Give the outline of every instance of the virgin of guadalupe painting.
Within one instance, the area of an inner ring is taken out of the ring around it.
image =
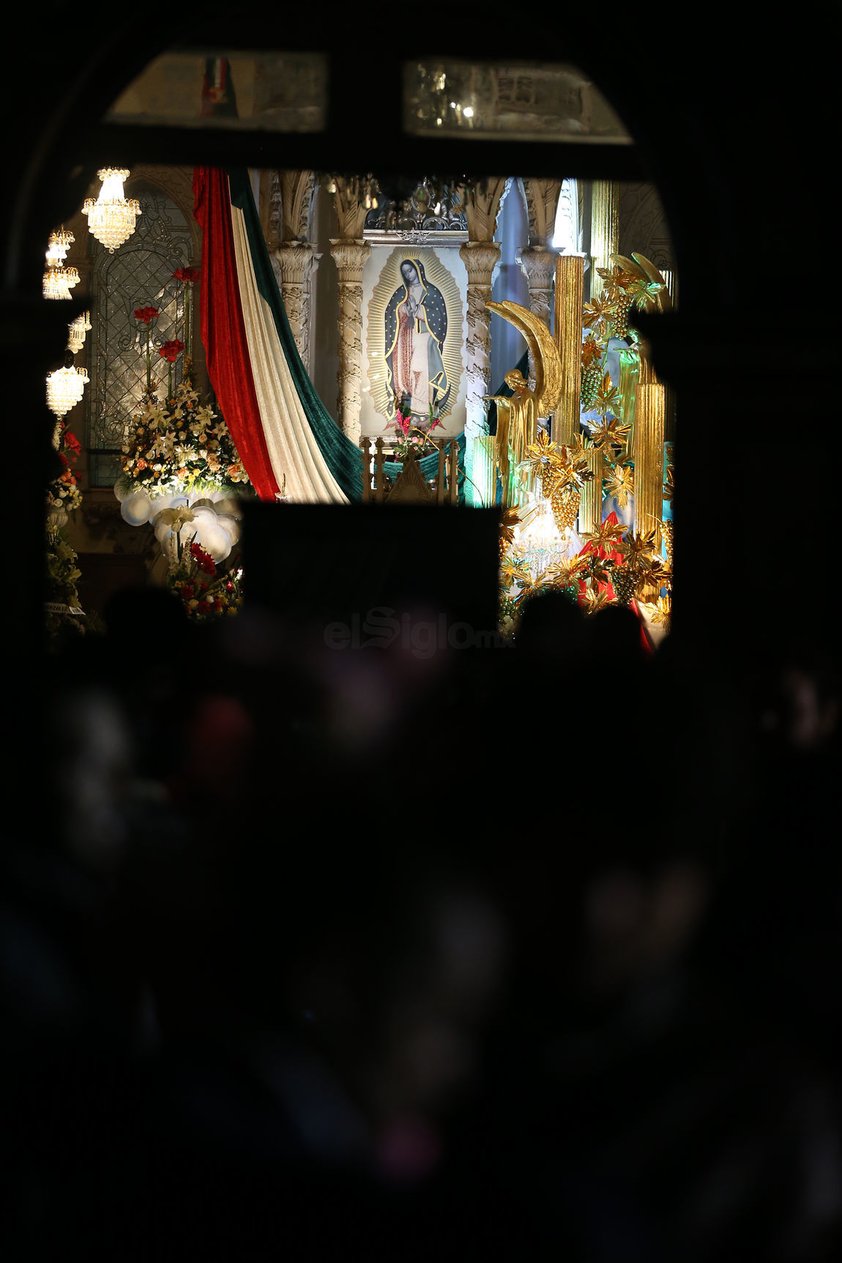
[[[416,257],[406,257],[399,263],[402,282],[394,292],[386,305],[384,316],[386,379],[387,392],[392,404],[391,418],[398,409],[405,416],[410,414],[415,422],[423,422],[444,412],[450,399],[452,386],[445,366],[444,349],[448,319],[445,299],[440,289],[428,280],[423,263]]]

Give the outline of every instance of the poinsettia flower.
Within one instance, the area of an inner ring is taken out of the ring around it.
[[[615,417],[604,418],[601,422],[592,426],[591,435],[594,445],[599,448],[614,446],[624,447],[631,431],[630,425],[622,423]]]
[[[605,417],[608,413],[618,417],[622,404],[622,397],[618,389],[613,384],[610,374],[606,372],[594,400],[593,408]]]
[[[549,567],[545,573],[546,582],[551,586],[566,588],[571,586],[580,579],[586,564],[586,559],[581,553],[569,558],[565,558]]]
[[[610,319],[613,313],[612,304],[604,298],[596,297],[583,307],[583,327],[590,329],[602,322]]]
[[[524,559],[516,558],[509,554],[503,562],[501,568],[501,580],[506,588],[517,585],[522,588],[531,584],[532,580],[529,568]]]
[[[159,309],[153,306],[147,306],[145,307],[140,307],[134,310],[134,315],[135,319],[147,325],[151,324],[152,321],[158,317]]]
[[[586,532],[582,537],[604,556],[613,551],[618,545],[627,529],[625,525],[618,520],[616,514],[612,513],[598,525],[594,532]]]
[[[172,274],[174,279],[187,283],[193,283],[198,281],[200,277],[200,269],[197,267],[185,267],[176,269]]]
[[[619,464],[613,467],[605,483],[607,494],[614,497],[620,507],[626,507],[631,496],[634,492],[634,466],[626,464]]]
[[[668,627],[670,622],[671,612],[671,600],[669,596],[660,596],[651,612],[650,616],[652,624]]]
[[[581,355],[581,363],[583,368],[586,369],[601,359],[603,353],[603,349],[594,336],[589,333],[584,340],[582,344]]]
[[[587,615],[590,615],[601,609],[615,603],[612,595],[604,586],[596,590],[589,588],[584,593],[583,607]]]
[[[660,562],[659,549],[656,539],[656,532],[653,530],[645,534],[638,532],[630,532],[624,541],[618,545],[619,550],[626,559],[626,564],[634,568],[650,565],[655,558]]]

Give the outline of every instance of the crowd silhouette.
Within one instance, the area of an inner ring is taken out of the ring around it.
[[[559,1260],[590,1263],[830,1263],[842,1257],[842,1065],[839,1046],[840,872],[835,835],[839,788],[839,662],[833,648],[791,640],[747,662],[719,647],[705,662],[669,637],[653,647],[633,610],[613,607],[589,616],[559,593],[533,599],[512,642],[417,653],[410,642],[337,650],[309,624],[251,604],[221,624],[193,625],[170,593],[142,588],[111,598],[100,634],[76,639],[48,656],[41,826],[22,825],[8,836],[0,921],[4,1015],[4,1260],[170,1260]]]

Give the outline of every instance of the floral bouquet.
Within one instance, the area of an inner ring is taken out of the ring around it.
[[[206,622],[238,612],[243,602],[242,579],[242,570],[238,568],[220,569],[207,551],[195,539],[180,548],[175,564],[171,565],[167,578],[168,587],[179,596],[188,616],[195,621]]]
[[[80,441],[64,423],[58,423],[55,444],[61,465],[61,470],[57,477],[49,484],[47,491],[47,503],[48,525],[50,529],[57,529],[66,524],[68,514],[81,506],[82,500],[77,478],[73,467],[81,452]]]
[[[201,404],[189,374],[189,363],[185,376],[162,405],[153,394],[145,396],[140,411],[132,417],[132,427],[126,435],[121,458],[122,473],[116,488],[126,494],[131,491],[190,493],[206,494],[211,491],[228,491],[236,487],[248,488],[249,479],[236,451],[226,425],[208,404]],[[171,344],[165,343],[160,349],[163,354]]]
[[[189,616],[201,620],[236,611],[242,602],[241,574],[233,560],[240,531],[238,500],[254,492],[226,425],[209,403],[201,403],[192,381],[190,351],[179,338],[163,342],[156,351],[167,366],[167,391],[162,403],[153,384],[153,329],[160,309],[150,306],[136,309],[134,315],[142,330],[146,362],[146,389],[125,436],[115,494],[121,502],[121,516],[131,525],[151,524],[166,560],[168,585],[180,595]],[[198,278],[197,269],[180,269],[172,275],[185,285],[185,328],[189,330],[189,284]],[[174,384],[175,366],[184,355],[181,380]]]
[[[237,486],[246,487],[249,481],[225,423],[208,404],[200,404],[198,393],[193,386],[189,353],[184,355],[182,380],[174,387],[173,382],[174,365],[187,347],[179,338],[166,341],[158,347],[158,354],[168,365],[168,389],[164,402],[160,403],[152,384],[152,327],[159,314],[159,308],[149,306],[135,309],[134,316],[145,329],[146,387],[140,409],[132,418],[132,425],[125,436],[121,460],[121,474],[116,487],[119,496],[135,491],[205,494],[212,491],[227,491]],[[180,269],[174,276],[184,280],[182,275],[195,269]]]
[[[403,411],[399,404],[395,411],[395,418],[390,427],[396,432],[398,440],[394,447],[395,458],[402,462],[412,457],[417,460],[435,451],[435,445],[430,439],[430,433],[443,424],[435,408],[431,405],[427,421],[421,422],[408,411]]]

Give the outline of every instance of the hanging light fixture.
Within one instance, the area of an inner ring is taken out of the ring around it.
[[[85,199],[81,212],[88,217],[89,232],[111,253],[119,248],[135,231],[137,217],[142,213],[138,200],[125,197],[123,184],[130,174],[129,169],[115,168],[103,168],[98,171],[98,177],[103,185],[96,200],[89,198]]]
[[[80,401],[84,392],[84,387],[89,381],[87,369],[66,365],[59,369],[47,374],[46,381],[47,406],[59,420]]]
[[[72,296],[70,290],[78,284],[80,279],[78,271],[75,267],[57,267],[48,269],[44,272],[42,291],[44,298],[54,300],[70,299]]]
[[[46,253],[46,269],[43,277],[42,292],[44,298],[54,300],[71,299],[70,290],[78,284],[80,279],[78,271],[75,267],[67,267],[64,262],[70,245],[75,241],[74,235],[63,227],[51,233],[48,240],[48,249]]]
[[[92,328],[89,312],[85,311],[68,324],[68,350],[75,355],[84,345],[86,334]]]
[[[63,227],[50,233],[48,241],[48,249],[46,253],[47,267],[57,267],[63,264],[70,246],[75,242],[75,235]]]

